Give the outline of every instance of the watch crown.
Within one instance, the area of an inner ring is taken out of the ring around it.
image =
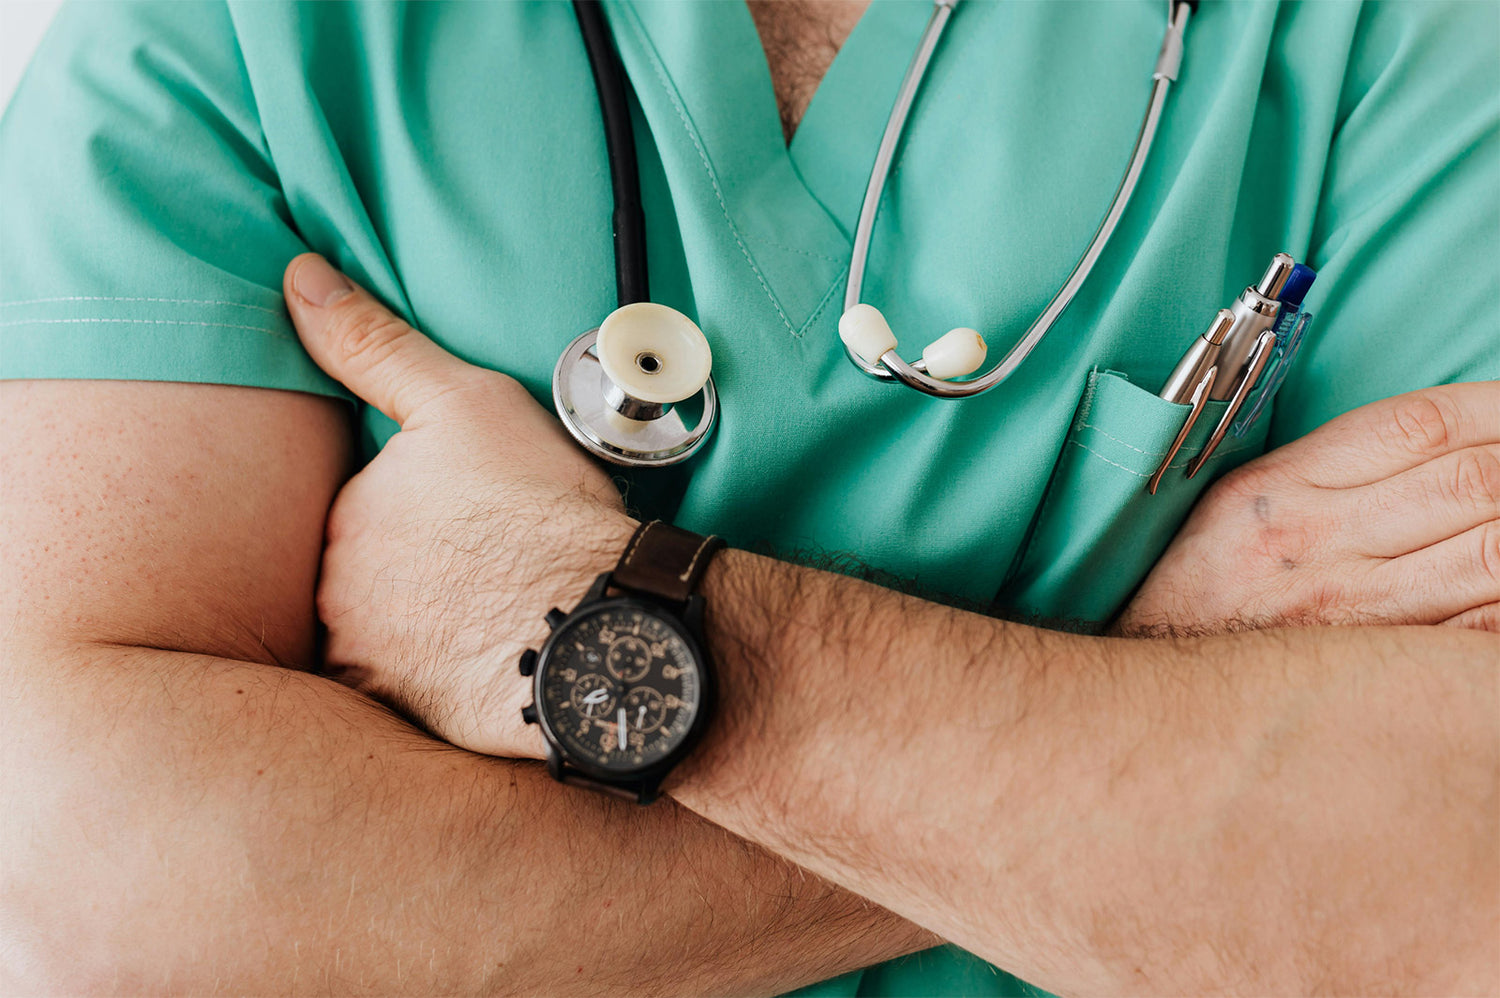
[[[545,619],[550,629],[555,630],[567,616],[566,612],[554,606],[546,612]]]
[[[527,649],[522,652],[518,664],[520,675],[524,677],[529,677],[535,672],[538,654],[536,650],[532,649]]]
[[[522,707],[521,711],[522,719],[528,725],[537,723],[537,716],[535,703]]]

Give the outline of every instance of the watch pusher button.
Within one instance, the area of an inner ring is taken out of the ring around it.
[[[537,723],[537,715],[535,703],[524,706],[521,710],[522,720],[528,725]]]
[[[527,677],[534,675],[538,654],[536,650],[532,649],[526,649],[521,654],[518,665],[520,676]]]
[[[554,606],[546,612],[545,618],[546,622],[551,630],[556,630],[567,616],[566,612]]]

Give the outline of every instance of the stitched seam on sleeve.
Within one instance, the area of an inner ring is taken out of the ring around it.
[[[219,305],[242,308],[277,315],[281,314],[281,310],[240,302],[221,300],[186,299],[155,297],[81,296],[61,296],[9,301],[0,302],[0,308],[48,303],[83,301],[124,302],[142,302],[176,304]]]
[[[21,326],[51,324],[150,324],[176,326],[189,326],[238,329],[266,334],[284,341],[295,343],[300,342],[280,329],[229,323],[185,320],[120,318],[99,318],[40,319],[28,319],[0,322],[0,328]]]

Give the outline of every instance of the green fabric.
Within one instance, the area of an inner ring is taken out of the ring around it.
[[[688,468],[620,476],[634,506],[746,546],[837,551],[951,597],[1097,625],[1128,596],[1213,473],[1144,496],[1142,479],[1174,429],[1175,409],[1150,395],[1209,319],[1283,248],[1319,268],[1311,337],[1273,412],[1243,448],[1215,459],[1216,472],[1360,404],[1431,383],[1500,377],[1500,9],[1493,3],[1206,3],[1190,25],[1186,61],[1138,195],[1089,285],[1016,378],[978,400],[945,403],[869,382],[846,364],[835,333],[853,225],[884,119],[931,5],[923,0],[876,0],[841,50],[788,148],[783,143],[764,53],[743,4],[607,0],[607,12],[636,92],[654,298],[696,317],[712,341],[724,415],[715,442]],[[544,403],[557,352],[613,307],[609,180],[594,89],[571,10],[564,4],[284,4],[78,4],[63,8],[0,125],[0,375],[224,382],[340,395],[299,349],[279,299],[282,267],[305,247],[320,251],[455,353],[515,375]],[[1137,126],[1162,30],[1162,2],[973,3],[959,7],[921,96],[878,217],[865,293],[906,337],[907,356],[954,324],[981,328],[998,357],[1060,284],[1103,213]],[[807,989],[807,994],[1010,994],[1022,984],[956,949],[943,948]],[[390,423],[361,406],[367,457],[391,435]]]
[[[1154,496],[1145,489],[1183,425],[1189,407],[1166,401],[1115,372],[1094,372],[1090,378],[1019,563],[1007,587],[1009,603],[1022,612],[1083,631],[1114,616],[1165,549],[1198,494],[1200,481],[1263,450],[1268,421],[1260,420],[1242,440],[1226,435],[1193,481],[1186,478],[1185,470],[1200,453],[1228,402],[1209,402],[1174,457]]]

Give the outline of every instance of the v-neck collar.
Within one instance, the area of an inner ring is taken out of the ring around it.
[[[851,240],[877,147],[904,74],[933,6],[928,0],[872,0],[822,79],[794,134],[787,154],[805,185]]]
[[[724,229],[743,260],[747,278],[757,281],[787,333],[797,338],[841,296],[856,216],[883,126],[930,5],[924,0],[874,0],[845,42],[814,95],[789,149],[784,140],[766,56],[748,9],[742,1],[607,0],[606,7],[618,48],[661,154],[687,242],[696,234],[722,246]],[[711,293],[695,276],[695,294]],[[694,268],[694,247],[688,247],[689,270]]]

